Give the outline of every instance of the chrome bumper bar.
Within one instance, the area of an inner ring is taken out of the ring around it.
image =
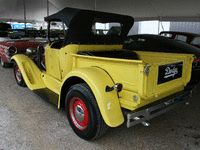
[[[176,107],[181,104],[186,103],[184,104],[189,104],[189,98],[191,98],[194,94],[196,91],[196,87],[194,87],[194,88],[188,91],[185,91],[178,94],[178,97],[177,94],[174,94],[174,96],[169,96],[169,98],[163,98],[164,102],[161,103],[153,106],[152,107],[148,107],[145,109],[134,112],[129,112],[127,115],[127,128],[131,127],[137,124],[141,123],[146,126],[149,126],[149,124],[147,121],[160,115]]]

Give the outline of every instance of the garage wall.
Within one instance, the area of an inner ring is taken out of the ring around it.
[[[200,34],[200,22],[171,22],[170,25],[170,31],[174,31],[189,32],[196,33]]]

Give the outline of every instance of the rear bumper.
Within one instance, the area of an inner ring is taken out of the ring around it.
[[[164,113],[184,103],[187,104],[188,104],[189,100],[196,92],[196,87],[193,87],[188,90],[177,93],[174,94],[162,99],[163,100],[159,100],[159,104],[150,104],[141,109],[138,110],[133,112],[129,112],[127,115],[127,128],[128,128],[140,123],[143,123]]]

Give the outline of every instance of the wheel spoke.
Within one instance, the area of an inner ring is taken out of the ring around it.
[[[21,82],[22,78],[21,72],[19,68],[18,67],[17,65],[15,68],[15,75],[18,82]]]

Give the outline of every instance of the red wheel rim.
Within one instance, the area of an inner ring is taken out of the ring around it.
[[[69,109],[70,117],[72,121],[76,128],[83,131],[84,130],[87,128],[89,121],[88,112],[86,106],[83,101],[79,98],[77,97],[73,97],[70,101],[69,105]]]
[[[22,78],[22,75],[20,70],[17,65],[15,68],[15,76],[17,80],[17,82],[21,82]]]

